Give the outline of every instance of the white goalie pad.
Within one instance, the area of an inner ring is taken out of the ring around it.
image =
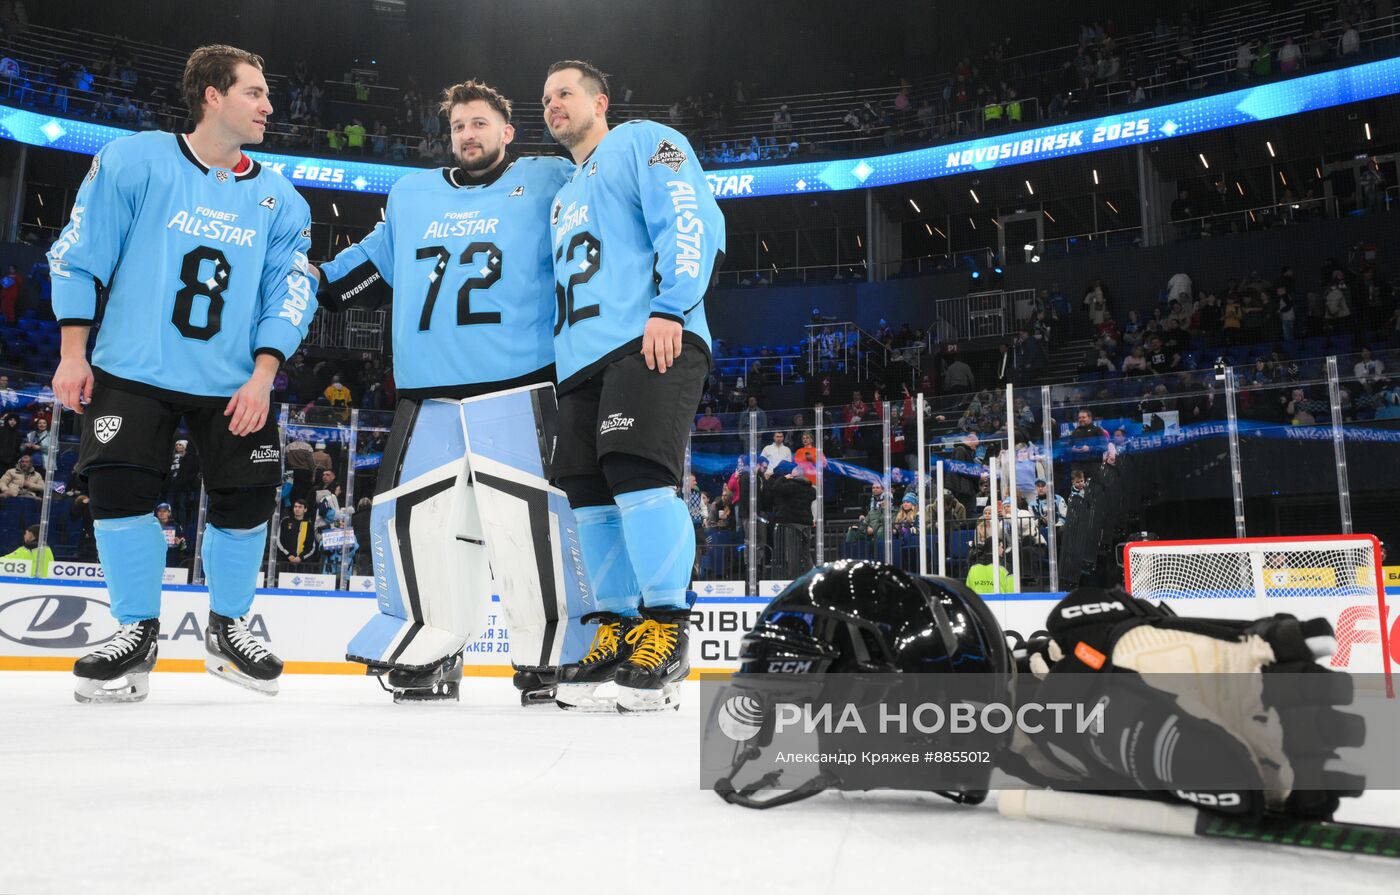
[[[568,638],[569,621],[592,609],[573,520],[564,495],[548,485],[545,453],[552,443],[553,389],[545,385],[459,401],[430,400],[396,415],[371,512],[371,544],[379,612],[351,642],[346,657],[373,666],[425,667],[459,651],[482,632],[493,592],[499,594],[509,633],[513,660],[519,666],[555,665],[584,639],[581,629]]]

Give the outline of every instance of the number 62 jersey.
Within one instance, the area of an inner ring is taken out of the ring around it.
[[[310,243],[310,211],[287,179],[248,160],[241,173],[203,163],[180,134],[149,132],[114,139],[97,154],[76,198],[70,221],[49,251],[54,311],[61,325],[100,325],[93,356],[94,377],[125,389],[179,402],[226,400],[248,380],[257,354],[269,353],[283,360],[297,349],[317,308],[306,256]],[[106,290],[99,307],[99,286]]]
[[[393,301],[393,367],[398,394],[409,399],[465,398],[520,386],[550,382],[555,374],[552,323],[555,303],[547,217],[549,204],[573,167],[560,157],[507,157],[498,168],[477,179],[456,168],[433,169],[405,175],[391,188],[384,220],[363,239],[321,266],[323,300],[332,310],[356,304],[373,306]]]

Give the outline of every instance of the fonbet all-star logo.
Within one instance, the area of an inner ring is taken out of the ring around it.
[[[751,696],[735,695],[722,702],[717,712],[718,725],[722,733],[736,742],[746,742],[758,734],[762,726],[764,714],[761,704]]]
[[[614,432],[631,430],[636,419],[632,417],[625,417],[620,413],[612,413],[604,420],[600,426],[599,435],[605,435]]]
[[[67,650],[99,645],[111,639],[119,627],[111,616],[107,604],[99,600],[67,594],[40,594],[16,599],[0,606],[0,637],[25,646]]]
[[[279,462],[281,458],[279,448],[274,445],[263,445],[255,448],[251,451],[250,460],[254,463]]]
[[[111,441],[118,433],[122,424],[122,417],[109,415],[96,418],[94,422],[94,433],[99,442],[105,444]]]

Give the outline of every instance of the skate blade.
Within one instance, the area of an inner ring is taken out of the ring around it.
[[[243,688],[267,696],[275,696],[279,691],[278,680],[261,680],[253,678],[241,672],[233,663],[211,655],[206,657],[205,666],[207,672],[216,677]]]
[[[673,682],[657,690],[649,690],[624,687],[619,686],[619,694],[616,701],[616,711],[620,714],[641,714],[661,712],[669,709],[678,711],[680,707],[680,690]]]
[[[398,704],[415,704],[456,703],[460,701],[459,686],[454,682],[441,682],[433,688],[409,689],[393,690],[393,703]]]
[[[83,678],[78,678],[74,693],[75,700],[81,704],[113,704],[136,703],[145,700],[149,692],[149,672],[128,673],[128,674],[110,681],[101,681]]]
[[[552,707],[557,706],[556,691],[555,687],[550,687],[537,690],[520,691],[520,700],[523,708]]]
[[[601,684],[569,684],[559,683],[555,689],[555,705],[562,710],[583,713],[616,713],[616,697],[600,695],[596,692]]]

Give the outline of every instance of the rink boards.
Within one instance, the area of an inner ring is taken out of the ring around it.
[[[112,637],[117,627],[108,610],[106,586],[100,581],[19,578],[0,578],[0,670],[71,670],[72,661]],[[260,590],[250,617],[250,629],[285,661],[288,673],[363,674],[363,667],[344,660],[345,645],[377,609],[367,581],[356,580],[359,592],[283,588]],[[1250,598],[1206,598],[1172,602],[1178,614],[1242,619],[1287,612],[1303,618],[1326,616],[1336,629],[1339,648],[1331,665],[1360,673],[1382,671],[1377,605],[1359,597],[1272,597],[1265,600]],[[743,594],[743,583],[697,581],[691,644],[694,670],[731,670],[738,666],[740,638],[753,626],[763,606],[788,583],[783,581],[761,581],[758,596]],[[159,670],[202,671],[208,598],[204,587],[167,585],[163,595]],[[467,647],[466,673],[481,676],[508,676],[510,639],[494,601],[482,621],[482,636]],[[1027,636],[1042,628],[1050,608],[1062,594],[1029,593],[993,595],[986,598],[1005,628]],[[1400,588],[1387,588],[1392,663],[1400,662],[1400,618],[1394,604],[1400,601]],[[297,582],[303,585],[321,583],[314,579]]]

